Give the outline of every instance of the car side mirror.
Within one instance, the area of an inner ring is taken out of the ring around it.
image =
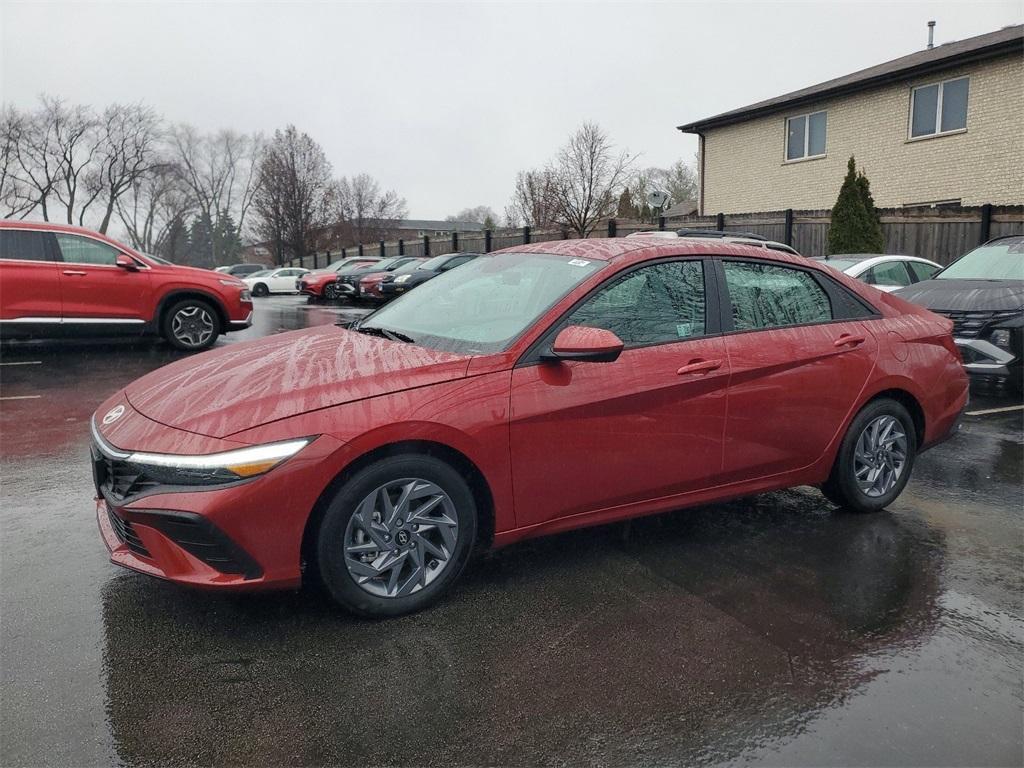
[[[130,257],[125,254],[119,254],[116,258],[116,266],[130,272],[136,272],[140,270],[136,262]]]
[[[558,333],[548,352],[542,354],[542,359],[563,361],[612,362],[618,358],[624,347],[623,341],[614,333],[605,329],[580,326],[568,326]]]

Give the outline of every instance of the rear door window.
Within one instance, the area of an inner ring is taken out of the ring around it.
[[[723,261],[734,331],[756,330],[828,322],[834,318],[831,303],[827,293],[809,272],[778,265],[747,262]]]
[[[115,248],[107,244],[90,238],[74,235],[56,233],[55,236],[65,263],[116,266],[116,259],[120,252]]]
[[[908,262],[907,265],[913,274],[915,282],[930,280],[940,268],[932,265],[921,262]]]
[[[902,287],[910,285],[912,281],[904,263],[900,260],[876,265],[869,269],[863,278],[864,282],[872,285],[891,286],[898,286]]]
[[[35,231],[5,229],[0,231],[0,260],[43,261],[54,261],[47,246],[47,233]]]

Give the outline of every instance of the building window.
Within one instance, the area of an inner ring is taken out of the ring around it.
[[[966,129],[969,79],[965,77],[913,88],[911,92],[911,101],[910,138],[917,138],[964,130]]]
[[[826,149],[826,127],[827,117],[825,111],[812,113],[788,118],[786,122],[786,160],[791,161],[824,156]]]

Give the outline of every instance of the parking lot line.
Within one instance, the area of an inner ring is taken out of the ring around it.
[[[41,398],[41,395],[27,395],[25,396],[0,396],[0,401],[13,400],[38,399]]]
[[[30,365],[37,365],[42,363],[42,361],[13,361],[11,362],[0,362],[0,366]]]
[[[996,408],[966,412],[966,415],[971,416],[988,415],[992,414],[1003,413],[1021,410],[1024,410],[1024,404],[1018,405]]]

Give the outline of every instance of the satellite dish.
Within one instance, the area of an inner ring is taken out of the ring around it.
[[[653,191],[648,194],[648,202],[653,209],[660,209],[664,206],[668,199],[667,193],[659,191]]]

